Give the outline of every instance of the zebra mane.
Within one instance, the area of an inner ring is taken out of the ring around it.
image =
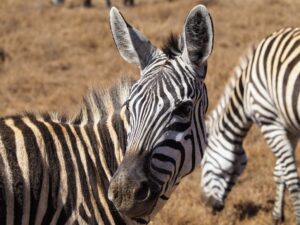
[[[239,60],[239,64],[234,68],[233,73],[233,74],[229,79],[225,87],[223,94],[215,108],[214,108],[206,119],[206,127],[209,132],[209,128],[213,126],[214,122],[218,120],[224,110],[224,109],[228,103],[231,95],[235,88],[238,81],[242,75],[244,70],[245,70],[249,62],[252,58],[254,54],[256,48],[255,46],[251,46],[246,52]]]
[[[133,79],[126,78],[122,79],[116,84],[110,88],[96,89],[91,89],[87,95],[83,99],[83,103],[79,112],[79,113],[69,120],[69,123],[74,124],[82,124],[97,123],[108,116],[115,112],[119,112],[123,104],[126,100],[129,95],[131,86],[133,85],[134,81]]]
[[[98,89],[92,88],[87,95],[83,97],[83,102],[80,109],[79,113],[72,116],[67,115],[55,112],[35,113],[37,112],[26,111],[20,114],[9,115],[0,118],[2,120],[19,117],[29,117],[35,119],[41,119],[48,122],[63,123],[78,125],[82,125],[94,123],[97,123],[111,115],[119,112],[123,105],[129,95],[131,87],[134,83],[134,79],[128,78],[123,78],[110,88],[102,88]]]
[[[175,33],[171,33],[164,43],[162,47],[162,51],[166,54],[168,58],[172,59],[182,54],[183,48],[182,36],[180,34],[179,36],[174,34]]]

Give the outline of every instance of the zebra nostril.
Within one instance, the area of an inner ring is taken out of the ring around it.
[[[212,214],[215,215],[219,212],[221,212],[224,208],[224,204],[220,201],[211,196],[207,198],[206,199],[206,206],[210,207],[212,210]]]
[[[108,195],[108,199],[111,201],[113,201],[117,199],[118,197],[118,191],[117,190],[113,188],[109,188]]]
[[[134,199],[140,201],[144,201],[148,199],[150,195],[150,187],[148,183],[144,181],[145,182],[142,182],[140,186],[136,189],[134,191]]]
[[[213,213],[215,214],[222,211],[224,209],[224,205],[219,203],[215,203],[217,204],[213,205]]]

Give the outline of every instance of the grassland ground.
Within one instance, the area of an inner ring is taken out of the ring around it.
[[[87,92],[89,87],[108,87],[121,77],[129,75],[138,78],[138,69],[124,62],[116,50],[109,30],[108,19],[108,12],[102,0],[93,0],[94,7],[87,9],[81,8],[81,0],[67,0],[63,7],[53,7],[48,0],[1,0],[0,11],[0,115],[14,114],[23,111],[56,111],[70,114],[78,111],[82,96]],[[141,30],[156,46],[160,46],[171,32],[180,33],[187,13],[195,5],[201,3],[206,4],[213,18],[215,27],[215,42],[214,51],[209,61],[207,81],[211,109],[216,104],[223,91],[224,86],[239,58],[249,46],[256,43],[270,33],[282,27],[300,26],[300,0],[150,0],[136,0],[136,7],[132,8],[123,7],[120,0],[114,0],[129,22]],[[217,215],[212,216],[200,201],[199,184],[200,170],[185,178],[162,211],[158,214],[153,223],[160,225],[259,225],[270,224],[272,204],[274,202],[275,186],[272,179],[274,157],[266,145],[258,129],[253,127],[245,142],[245,146],[249,160],[248,166],[227,200],[225,210]],[[286,225],[295,223],[292,205],[289,200],[286,209]],[[300,165],[299,153],[297,164]]]

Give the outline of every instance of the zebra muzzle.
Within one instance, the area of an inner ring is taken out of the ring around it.
[[[159,189],[157,184],[156,184],[148,178],[147,173],[144,169],[143,164],[144,164],[142,159],[134,157],[124,159],[122,163],[117,170],[110,182],[108,192],[108,196],[109,200],[113,202],[118,211],[127,216],[132,217],[137,217],[146,216],[150,215],[156,202],[159,197]]]
[[[212,209],[212,214],[214,214],[214,215],[220,212],[224,209],[224,203],[222,201],[218,200],[212,196],[208,196],[204,193],[201,194],[201,199],[206,207],[208,207]]]

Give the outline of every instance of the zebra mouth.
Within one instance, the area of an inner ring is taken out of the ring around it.
[[[130,206],[128,207],[122,208],[124,207],[117,207],[118,210],[123,214],[129,217],[134,219],[144,217],[151,215],[152,212],[155,207],[157,201],[159,197],[159,195],[152,192],[148,198],[146,199],[148,200],[142,201],[134,200]]]
[[[212,214],[216,215],[217,213],[221,212],[224,208],[224,202],[219,200],[212,196],[207,196],[206,194],[202,193],[201,198],[204,203],[206,207],[208,207],[212,209]]]
[[[213,205],[212,208],[212,214],[216,215],[217,214],[223,210],[224,208],[224,204],[220,203]]]
[[[124,215],[131,218],[138,218],[142,217],[149,216],[152,212],[160,195],[160,190],[158,186],[154,183],[150,181],[144,181],[137,184],[129,182],[130,183],[124,182],[120,182],[117,178],[117,182],[111,182],[110,187],[108,193],[108,197],[113,203],[118,211]],[[127,179],[122,181],[127,181]]]
[[[131,216],[132,219],[137,219],[148,216],[152,213],[153,207],[149,207],[151,208],[143,209],[143,212],[142,210],[138,210],[140,211],[135,213],[137,214]]]

